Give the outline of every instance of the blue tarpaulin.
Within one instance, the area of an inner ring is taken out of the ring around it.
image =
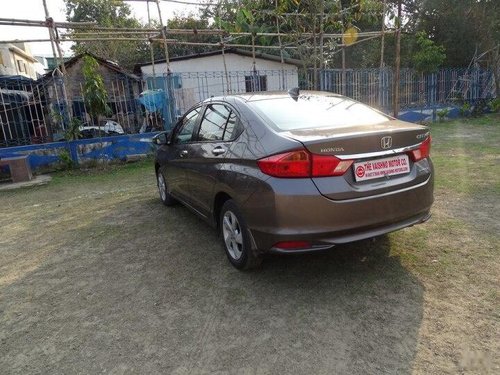
[[[139,102],[144,106],[147,111],[152,113],[156,112],[160,113],[163,120],[164,126],[166,130],[170,128],[172,121],[170,113],[168,107],[168,101],[166,97],[163,89],[158,89],[154,90],[147,90],[142,92],[139,97]]]
[[[150,112],[155,112],[159,110],[163,110],[165,106],[165,95],[162,89],[156,90],[147,90],[141,93],[139,99],[140,103],[143,104],[146,109]]]

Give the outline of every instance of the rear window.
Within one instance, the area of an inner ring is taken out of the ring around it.
[[[297,101],[289,97],[284,97],[251,101],[246,103],[262,117],[280,130],[285,131],[312,128],[323,128],[340,127],[356,125],[372,125],[382,123],[391,119],[387,116],[366,105],[345,97],[308,95],[300,95]]]

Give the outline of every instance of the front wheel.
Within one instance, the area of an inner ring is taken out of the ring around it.
[[[161,200],[164,205],[168,206],[172,206],[177,201],[169,194],[167,183],[163,173],[159,169],[157,172],[157,184],[160,197]]]
[[[248,233],[247,232],[247,226],[245,221],[234,201],[228,199],[224,204],[221,210],[220,219],[220,228],[223,246],[227,256],[232,265],[238,269],[248,269],[256,267],[261,263],[262,259],[252,251]]]

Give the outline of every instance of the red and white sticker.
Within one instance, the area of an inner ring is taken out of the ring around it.
[[[356,181],[362,181],[400,174],[404,174],[410,172],[409,157],[405,154],[401,154],[396,156],[381,159],[377,159],[354,163],[354,172]]]

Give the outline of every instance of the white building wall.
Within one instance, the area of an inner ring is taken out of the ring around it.
[[[5,75],[19,75],[34,79],[37,79],[37,74],[34,63],[37,61],[31,56],[30,49],[23,45],[24,50],[12,44],[0,44],[0,74]]]
[[[228,92],[228,88],[222,55],[200,57],[179,61],[172,61],[169,66],[173,75],[180,75],[182,88],[175,90],[176,101],[179,108],[183,110],[206,98],[223,95]],[[298,86],[298,68],[294,65],[272,61],[256,57],[256,65],[257,75],[266,76],[267,86],[267,91],[286,90]],[[229,93],[246,93],[245,77],[253,75],[253,58],[232,53],[226,53],[225,57],[229,80]],[[155,76],[160,77],[166,75],[167,71],[166,63],[155,64]],[[144,78],[153,76],[152,65],[140,67]]]

